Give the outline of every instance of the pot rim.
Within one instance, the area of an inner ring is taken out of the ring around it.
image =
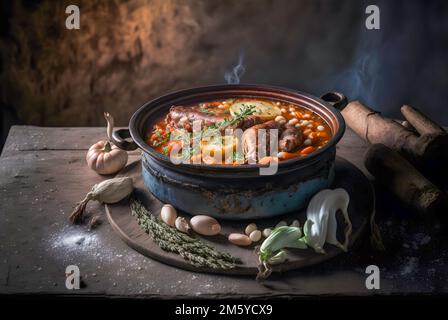
[[[259,164],[227,165],[218,164],[214,165],[202,164],[174,164],[170,161],[169,157],[158,152],[146,143],[138,127],[139,121],[147,111],[148,107],[153,106],[173,100],[201,93],[207,93],[213,91],[225,93],[232,90],[236,92],[245,90],[254,91],[254,96],[256,96],[256,91],[282,95],[286,97],[306,98],[322,107],[327,109],[331,115],[335,117],[338,125],[337,131],[333,133],[332,138],[322,148],[317,150],[305,157],[297,157],[278,162],[278,170],[291,166],[301,165],[318,160],[320,155],[327,152],[339,142],[345,132],[346,126],[342,114],[328,102],[308,93],[304,93],[300,91],[277,86],[253,84],[224,84],[222,85],[215,85],[196,87],[171,92],[149,101],[145,102],[132,116],[129,123],[129,129],[131,137],[141,150],[148,154],[156,160],[167,165],[185,169],[215,171],[220,171],[231,168],[234,172],[238,171],[251,172],[267,166]]]

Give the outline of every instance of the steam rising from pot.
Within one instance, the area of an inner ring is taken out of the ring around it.
[[[226,80],[227,84],[238,84],[240,83],[240,79],[244,74],[246,70],[245,66],[244,65],[244,52],[242,51],[239,55],[237,66],[236,64],[231,71],[225,72],[224,77],[225,81]]]

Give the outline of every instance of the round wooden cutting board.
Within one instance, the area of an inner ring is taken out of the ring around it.
[[[222,270],[196,267],[176,254],[163,251],[152,240],[150,236],[141,229],[131,212],[128,199],[112,205],[105,205],[108,219],[113,228],[128,245],[142,254],[172,266],[197,272],[204,272],[243,275],[257,275],[258,258],[254,252],[254,246],[248,247],[238,247],[228,242],[226,235],[233,232],[243,233],[246,225],[252,222],[256,223],[260,230],[266,227],[274,227],[281,219],[291,223],[294,219],[298,219],[302,226],[306,219],[306,214],[304,210],[274,218],[255,221],[227,221],[221,220],[222,230],[220,235],[212,237],[200,237],[205,241],[219,249],[241,259],[242,264],[232,270]],[[332,188],[344,188],[350,194],[349,215],[353,225],[353,232],[350,239],[350,247],[355,242],[366,228],[374,207],[374,195],[372,185],[365,175],[351,163],[339,157],[336,159],[335,178]],[[319,254],[310,249],[303,250],[297,249],[288,250],[288,261],[273,268],[273,272],[281,272],[296,269],[325,261],[343,252],[335,246],[325,244],[326,254]],[[120,176],[133,176],[135,187],[134,196],[139,200],[153,213],[158,215],[163,204],[149,192],[144,185],[141,173],[141,161],[135,161],[121,171]],[[190,217],[186,213],[179,212],[180,215]],[[198,212],[198,214],[207,214],[207,212]]]

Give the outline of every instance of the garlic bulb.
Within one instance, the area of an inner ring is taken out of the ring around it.
[[[329,243],[338,247],[345,251],[347,251],[349,240],[352,230],[352,225],[348,215],[349,194],[343,189],[339,188],[334,190],[326,189],[321,191],[312,198],[307,209],[307,220],[305,223],[303,228],[307,245],[311,247],[318,253],[325,253],[323,247],[325,243]],[[336,213],[341,210],[346,224],[345,235],[345,239],[342,245],[336,238],[337,226]]]
[[[94,200],[98,201],[102,203],[110,204],[118,202],[130,195],[133,190],[133,182],[132,178],[128,177],[120,177],[106,180],[94,185],[90,192],[86,196],[76,207],[72,213],[69,218],[72,223],[79,223],[81,220],[87,204],[90,200]]]

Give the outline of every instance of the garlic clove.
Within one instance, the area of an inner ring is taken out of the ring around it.
[[[175,225],[176,229],[184,233],[190,233],[191,228],[187,220],[183,217],[177,217],[175,221]]]
[[[177,212],[175,208],[171,205],[169,204],[165,204],[162,208],[160,212],[160,216],[163,222],[164,222],[169,225],[174,227],[177,216]]]

